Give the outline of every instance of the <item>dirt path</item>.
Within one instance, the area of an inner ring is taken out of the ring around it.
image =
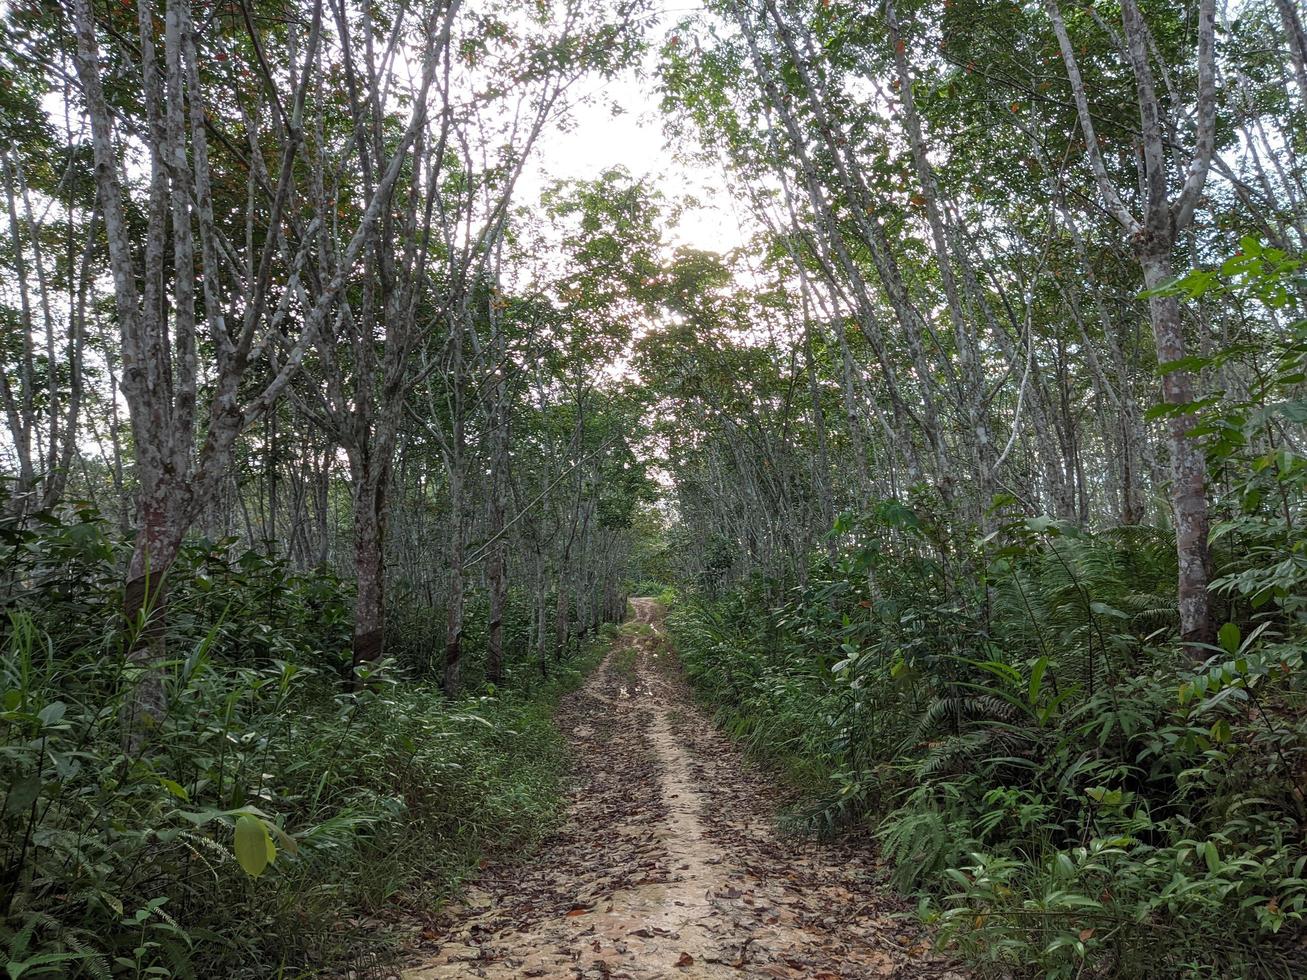
[[[929,955],[925,942],[905,920],[891,918],[903,905],[885,894],[875,865],[861,852],[778,836],[773,829],[774,803],[767,780],[749,766],[693,705],[662,639],[662,611],[652,599],[634,599],[635,621],[585,686],[565,703],[558,717],[573,747],[576,781],[567,823],[536,858],[528,863],[488,868],[461,906],[445,911],[432,927],[430,949],[419,951],[404,977],[415,980],[449,977],[651,978],[668,977],[884,978],[961,977]]]

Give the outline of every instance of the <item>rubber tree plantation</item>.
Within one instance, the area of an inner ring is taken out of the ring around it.
[[[1297,0],[552,0],[17,0],[0,6],[0,961],[8,978],[278,977],[1293,978],[1307,973],[1307,13]]]

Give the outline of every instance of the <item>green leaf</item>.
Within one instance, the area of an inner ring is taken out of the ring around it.
[[[56,701],[47,705],[39,712],[38,717],[43,726],[49,727],[58,724],[63,718],[66,712],[66,705],[60,701]]]
[[[1038,534],[1047,532],[1054,527],[1053,519],[1047,516],[1040,516],[1027,519],[1025,523],[1028,529]]]
[[[268,865],[275,857],[275,850],[271,850],[271,841],[261,819],[248,815],[241,815],[236,821],[234,850],[236,857],[242,868],[249,874],[256,877],[262,874]]]
[[[1295,423],[1307,423],[1307,402],[1299,401],[1284,401],[1268,406],[1269,411],[1281,415],[1288,420]]]
[[[189,796],[185,788],[175,781],[161,776],[158,778],[161,785],[172,795],[185,802],[189,802]]]
[[[7,963],[6,968],[10,980],[18,980],[28,969],[40,966],[86,959],[93,954],[87,952],[62,952],[39,954],[21,962],[12,960]]]
[[[994,511],[998,511],[1004,508],[1017,506],[1021,503],[1012,493],[1002,492],[994,495],[991,500],[990,505],[990,509]]]
[[[1228,622],[1219,629],[1218,640],[1222,648],[1231,655],[1237,654],[1241,638],[1241,632],[1238,626],[1232,622]]]
[[[1226,259],[1221,265],[1220,269],[1221,275],[1232,276],[1256,270],[1257,264],[1255,256],[1243,255],[1236,255]]]
[[[1179,371],[1199,371],[1211,365],[1211,358],[1195,355],[1190,355],[1170,361],[1159,363],[1157,367],[1157,373],[1163,375]]]
[[[1040,657],[1033,667],[1031,673],[1028,695],[1029,702],[1033,705],[1037,703],[1038,697],[1042,683],[1042,679],[1048,665],[1048,658],[1046,657]]]
[[[1110,616],[1122,619],[1127,619],[1130,617],[1124,612],[1099,601],[1095,601],[1091,603],[1091,609],[1095,614]]]
[[[1145,419],[1151,421],[1196,415],[1208,408],[1218,404],[1220,400],[1218,396],[1214,396],[1180,404],[1160,403],[1149,408],[1145,413]]]
[[[265,822],[265,826],[278,841],[282,849],[293,855],[297,855],[299,850],[298,843],[293,837],[280,827],[273,823]]]
[[[5,804],[5,810],[9,813],[19,813],[29,808],[39,795],[42,785],[40,777],[36,775],[31,775],[18,781],[11,786]]]
[[[1215,843],[1211,841],[1207,841],[1201,846],[1209,872],[1214,874],[1219,872],[1221,865],[1219,852]]]

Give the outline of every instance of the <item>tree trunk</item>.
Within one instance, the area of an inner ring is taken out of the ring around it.
[[[462,474],[457,465],[450,468],[449,500],[452,521],[449,560],[450,575],[446,625],[444,670],[442,687],[447,696],[453,697],[459,689],[461,662],[461,643],[464,624],[464,613],[466,528],[463,510]]]
[[[497,685],[502,684],[504,672],[503,621],[506,604],[507,588],[505,547],[502,537],[504,526],[504,508],[496,488],[492,493],[490,532],[492,536],[499,536],[492,545],[487,570],[490,588],[490,601],[488,631],[486,675],[488,682]]]
[[[1296,82],[1298,86],[1304,109],[1307,109],[1307,33],[1292,0],[1276,0],[1276,6],[1280,14]]]
[[[1179,566],[1178,599],[1182,640],[1187,643],[1212,643],[1213,636],[1208,589],[1210,562],[1208,543],[1209,522],[1206,495],[1206,464],[1203,450],[1191,433],[1196,421],[1192,414],[1176,414],[1169,420],[1168,443],[1171,461],[1171,501],[1174,516]],[[1178,299],[1154,294],[1148,298],[1160,366],[1177,361],[1185,356],[1185,343]],[[1147,289],[1156,291],[1173,277],[1168,244],[1147,235],[1137,249]],[[1162,376],[1162,397],[1169,406],[1186,406],[1193,401],[1192,375],[1188,370],[1168,370]]]
[[[804,302],[803,353],[816,446],[816,463],[813,473],[825,538],[825,549],[829,558],[833,560],[836,556],[836,544],[834,536],[830,533],[835,519],[834,505],[830,485],[829,458],[824,415],[816,362],[813,350],[811,321],[808,315],[808,304],[805,289]],[[865,473],[865,457],[856,461],[860,475]],[[860,481],[859,492],[866,485]]]
[[[384,651],[384,596],[385,580],[384,557],[384,482],[366,477],[357,484],[358,493],[354,503],[354,539],[356,586],[356,600],[352,663],[355,671],[361,666],[379,661]],[[355,684],[360,683],[356,672]]]
[[[541,676],[548,677],[547,632],[547,600],[545,560],[537,538],[534,549],[534,591],[535,605],[533,618],[534,640]]]
[[[555,660],[561,662],[564,658],[569,640],[569,627],[570,605],[566,580],[567,557],[565,553],[559,572],[556,597],[554,633],[555,641]]]

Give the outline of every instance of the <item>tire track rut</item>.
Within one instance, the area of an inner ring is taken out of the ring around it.
[[[624,978],[638,980],[667,977],[882,978],[962,978],[950,964],[933,956],[919,931],[896,916],[905,906],[885,889],[875,862],[861,849],[778,836],[773,827],[774,787],[729,744],[694,705],[663,639],[661,607],[652,599],[633,599],[634,622],[581,690],[564,701],[558,719],[572,746],[574,783],[567,822],[530,863],[489,866],[462,905],[442,911],[428,931],[429,948],[416,950],[404,977],[413,980],[458,977]]]

